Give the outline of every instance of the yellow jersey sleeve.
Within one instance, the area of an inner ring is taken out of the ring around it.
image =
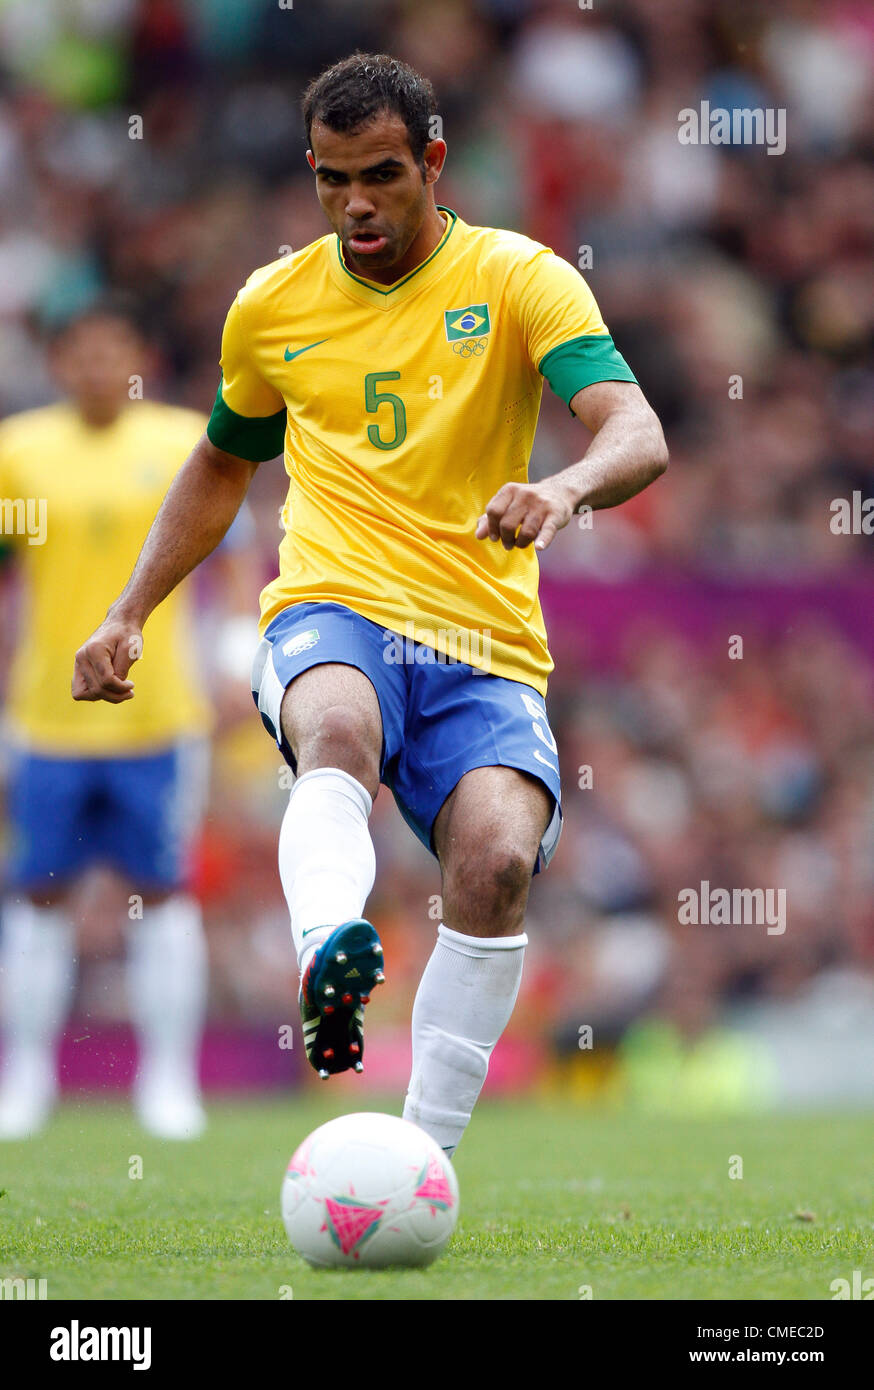
[[[18,498],[8,461],[6,443],[6,429],[0,424],[0,566],[12,551],[14,545],[21,532],[18,522],[18,508],[26,505],[23,499]]]
[[[216,448],[252,462],[263,462],[283,453],[286,424],[286,408],[282,396],[261,377],[254,366],[246,335],[243,306],[238,294],[227,316],[223,330],[221,360],[221,377],[215,403],[207,427],[207,435]]]
[[[589,286],[576,269],[545,246],[518,268],[513,284],[516,311],[530,361],[548,382],[552,390],[568,404],[578,390],[599,381],[617,380],[635,382],[635,376],[614,345]]]

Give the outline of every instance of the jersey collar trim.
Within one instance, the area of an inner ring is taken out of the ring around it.
[[[377,295],[384,301],[421,274],[434,260],[446,245],[458,221],[458,216],[455,211],[442,205],[437,205],[438,211],[447,213],[447,226],[439,242],[427,258],[400,280],[387,288],[378,285],[374,282],[359,276],[350,271],[343,258],[342,245],[339,237],[335,235],[335,248],[337,264],[345,280],[350,280],[371,294]]]

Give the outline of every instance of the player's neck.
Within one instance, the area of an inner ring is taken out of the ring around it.
[[[408,275],[424,262],[433,252],[445,233],[448,223],[446,215],[439,212],[435,204],[427,212],[420,229],[404,256],[393,265],[382,269],[362,270],[358,272],[378,284],[391,285]]]
[[[113,402],[81,401],[75,401],[74,407],[83,425],[90,429],[107,429],[114,425],[120,417],[126,403]]]

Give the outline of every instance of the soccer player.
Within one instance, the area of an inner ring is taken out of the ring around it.
[[[222,345],[222,377],[209,427],[169,491],[127,587],[76,657],[74,697],[123,703],[132,699],[129,653],[150,613],[223,536],[258,465],[284,446],[289,485],[278,577],[264,590],[253,687],[263,721],[297,775],[280,832],[279,865],[302,975],[300,1000],[307,1057],[322,1076],[362,1065],[363,1007],[385,972],[375,927],[361,917],[376,871],[368,819],[380,782],[390,787],[404,819],[441,864],[443,919],[412,1010],[413,1066],[404,1112],[452,1154],[460,1140],[519,989],[526,938],[523,920],[531,875],[548,864],[561,824],[559,770],[543,698],[551,663],[538,598],[538,554],[579,508],[616,506],[661,474],[668,458],[660,426],[610,337],[584,279],[549,249],[513,232],[471,226],[434,197],[447,146],[433,135],[434,94],[428,81],[390,56],[356,54],[322,73],[303,97],[309,162],[332,233],[252,275],[228,313]],[[535,486],[526,478],[544,377],[594,435],[583,460]]]
[[[185,888],[186,848],[198,821],[205,769],[204,735],[211,715],[203,693],[191,679],[192,635],[188,595],[181,590],[156,614],[150,629],[150,659],[139,668],[138,701],[120,712],[70,701],[69,675],[76,633],[97,623],[105,610],[106,588],[125,583],[145,532],[173,476],[203,429],[204,417],[192,411],[135,398],[147,348],[123,304],[106,301],[77,316],[54,336],[49,355],[67,401],[10,417],[0,425],[0,487],[4,527],[24,597],[5,713],[10,756],[9,814],[12,845],[0,943],[0,980],[4,1045],[0,1097],[0,1138],[23,1138],[38,1132],[49,1115],[57,1088],[54,1048],[71,1001],[75,946],[70,893],[92,863],[109,865],[143,904],[130,910],[126,983],[141,1056],[134,1097],[141,1120],[152,1133],[173,1139],[193,1136],[204,1124],[197,1079],[197,1058],[205,1000],[207,965],[199,905]]]

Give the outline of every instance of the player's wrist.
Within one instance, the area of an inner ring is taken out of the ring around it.
[[[109,607],[106,616],[106,621],[120,624],[128,628],[141,631],[148,615],[142,608],[134,604],[119,601]]]
[[[572,514],[577,512],[579,508],[585,501],[585,494],[582,485],[569,472],[556,475],[549,481],[554,491],[567,506]]]

